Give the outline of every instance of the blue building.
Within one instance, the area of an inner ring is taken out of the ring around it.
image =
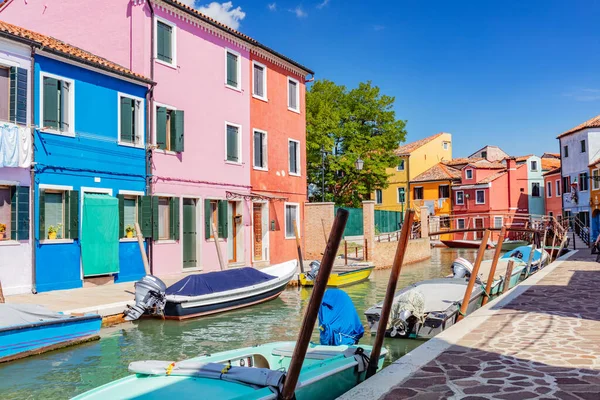
[[[102,277],[104,281],[127,281],[139,279],[145,274],[138,244],[132,231],[136,221],[140,223],[144,236],[148,237],[152,234],[150,197],[146,196],[146,95],[151,83],[148,79],[110,62],[77,49],[68,53],[69,59],[58,56],[62,50],[55,52],[47,47],[37,50],[34,60],[35,99],[34,103],[35,129],[34,142],[35,176],[34,181],[35,285],[38,292],[81,287],[86,279]]]

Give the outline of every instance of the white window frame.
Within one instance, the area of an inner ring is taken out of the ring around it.
[[[301,159],[300,142],[299,140],[288,138],[288,171],[289,175],[294,176],[301,176]],[[289,170],[290,166],[289,147],[289,142],[295,142],[297,143],[296,150],[297,154],[296,155],[297,169],[298,173],[293,173]]]
[[[4,239],[0,240],[0,246],[7,245],[20,245],[19,240],[13,240],[11,237],[12,231],[11,224],[6,224],[5,237]],[[4,181],[0,181],[0,189],[8,190],[10,196],[10,192],[12,187],[16,188],[19,184],[18,182],[14,182],[6,183]],[[15,205],[11,201],[10,206],[10,212],[12,216],[12,210]]]
[[[396,168],[398,172],[399,171],[405,171],[405,160],[403,159],[401,159],[399,164],[398,164]],[[402,165],[402,168],[400,168],[400,165]]]
[[[401,204],[406,203],[406,189],[403,187],[398,187],[397,190],[397,200],[398,204]],[[400,196],[400,190],[402,189],[404,190],[403,195],[404,193],[404,201],[401,201]]]
[[[39,122],[41,126],[43,126],[44,120],[44,96],[43,92],[44,84],[44,78],[48,77],[70,83],[69,94],[69,106],[70,110],[69,117],[69,131],[64,132],[54,129],[42,129],[43,132],[58,135],[71,137],[75,137],[75,81],[72,79],[42,71],[40,72],[39,105]]]
[[[268,132],[264,130],[253,128],[252,142],[253,150],[253,158],[252,156],[253,169],[263,171],[268,171]],[[265,166],[256,166],[254,162],[255,162],[255,157],[254,157],[256,150],[254,147],[255,144],[254,139],[254,135],[257,133],[261,133],[263,136],[263,147],[265,151],[263,155],[264,161]]]
[[[300,114],[300,82],[292,77],[288,76],[287,79],[286,83],[287,87],[287,106],[288,110],[296,113]],[[290,107],[290,96],[289,83],[290,81],[295,83],[297,88],[296,93],[296,102],[297,108],[295,109]]]
[[[159,16],[154,15],[154,47],[153,51],[154,57],[154,61],[158,63],[166,66],[172,68],[177,69],[177,25],[173,22]],[[157,25],[159,21],[163,23],[172,27],[172,35],[171,37],[172,41],[171,45],[172,55],[172,64],[158,59],[158,42],[157,38],[158,32]]]
[[[118,124],[118,144],[122,146],[141,148],[145,148],[145,138],[144,131],[145,125],[144,110],[145,108],[144,99],[124,93],[118,92],[117,96]],[[136,114],[136,127],[135,138],[140,138],[140,142],[129,143],[121,141],[121,98],[128,98],[140,103]]]
[[[442,185],[438,185],[438,196],[439,194],[440,189],[443,185],[444,186],[448,187],[448,197],[440,197],[440,199],[444,199],[444,200],[449,198],[450,197],[451,189],[450,185],[449,184],[446,184]]]
[[[468,179],[473,179],[473,171],[472,169],[468,169],[466,170],[465,171],[465,178]]]
[[[300,226],[300,208],[299,203],[288,202],[284,202],[284,229],[285,239],[295,239],[295,235],[289,236],[287,234],[287,219],[286,212],[287,206],[295,206],[296,208],[296,224],[299,228]],[[300,238],[300,229],[298,229],[298,235]]]
[[[224,56],[225,61],[224,70],[225,75],[224,76],[224,83],[226,87],[236,91],[241,92],[242,84],[242,67],[241,62],[242,58],[240,53],[230,48],[225,47],[225,51]],[[227,53],[237,56],[237,81],[238,87],[230,85],[227,81]]]
[[[238,165],[242,165],[243,160],[242,159],[242,125],[238,124],[226,121],[225,120],[224,131],[224,159],[225,163],[229,164]],[[227,126],[238,127],[238,162],[233,161],[229,161],[227,158]]]
[[[177,243],[177,241],[173,239],[162,239],[158,238],[156,239],[152,238],[152,243],[160,245],[161,244],[172,244]],[[153,194],[151,195],[157,197],[170,198],[168,199],[173,198],[180,197],[180,196],[172,193],[158,192]],[[181,198],[179,199],[180,205],[180,214],[181,212]],[[170,225],[169,227],[169,237],[171,234]],[[180,233],[181,231],[181,226],[180,228]],[[169,213],[169,217],[170,219],[170,214]],[[169,226],[170,224],[170,220],[169,221]],[[169,202],[169,206],[170,208],[170,204]],[[180,217],[181,219],[181,214]]]
[[[136,214],[137,220],[139,220],[140,206],[140,198],[146,195],[143,191],[120,190],[119,189],[118,194],[130,198],[135,197],[136,201]],[[122,237],[120,236],[124,234],[121,232],[119,232],[120,239],[118,240],[121,242],[133,242],[137,241],[135,234],[133,238]]]
[[[38,187],[37,195],[39,198],[39,191],[43,189],[44,190],[59,191],[65,192],[74,190],[72,186],[57,185],[45,184],[39,184]],[[73,243],[74,239],[52,239],[39,239],[40,244],[60,244]],[[82,203],[83,193],[80,187],[80,203]],[[39,225],[39,214],[36,221]],[[80,213],[80,223],[81,225],[82,216]],[[65,226],[63,226],[63,235],[64,233]],[[63,196],[63,200],[64,202],[64,194]],[[63,221],[65,216],[63,215]],[[63,208],[63,213],[65,212]],[[65,204],[63,203],[63,207]]]
[[[252,96],[257,99],[267,102],[268,102],[267,89],[267,66],[259,62],[253,60],[252,63]],[[254,66],[258,66],[263,68],[263,96],[257,95],[254,91]]]
[[[177,111],[177,108],[166,104],[157,102],[153,102],[153,124],[152,141],[152,145],[157,146],[157,141],[156,143],[157,135],[157,107],[163,107],[169,110],[173,111]],[[179,154],[173,150],[161,149],[155,147],[154,151],[159,152],[165,154],[170,154],[174,155]]]
[[[600,180],[600,169],[593,169],[592,172],[591,176],[592,184],[592,190],[596,190],[600,189],[600,182],[594,179],[594,172],[598,173],[597,174],[597,176]]]
[[[456,229],[465,229],[465,219],[463,218],[458,218],[456,221]],[[462,227],[458,226],[461,224],[458,222],[462,222]]]
[[[475,195],[475,204],[485,204],[485,190],[476,190]],[[478,200],[478,196],[477,194],[478,192],[482,192],[483,194],[483,202],[479,202]]]
[[[552,183],[551,181],[547,181],[546,184],[546,196],[547,198],[551,198],[552,196]]]
[[[444,150],[448,150],[449,146],[449,142],[445,141],[441,144],[443,144],[443,148]]]
[[[494,216],[494,228],[502,228],[503,222],[503,217],[501,216]],[[497,221],[500,221],[499,225],[498,223],[497,225]]]
[[[382,189],[375,189],[375,203],[378,204],[382,204],[383,202],[383,193]],[[378,198],[377,193],[381,193],[381,201],[378,201],[377,196]]]
[[[465,199],[464,195],[465,197],[464,191],[456,191],[455,196],[455,204],[458,205],[464,205],[465,203],[464,201]],[[459,203],[458,200],[458,194],[461,193],[462,193],[462,202]]]
[[[561,189],[561,179],[557,179],[559,180],[555,180],[555,195],[556,197],[560,197],[562,196]]]

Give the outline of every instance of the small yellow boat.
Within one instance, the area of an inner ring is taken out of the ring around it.
[[[345,286],[361,282],[368,279],[371,273],[375,266],[366,267],[354,270],[336,273],[331,273],[326,286],[334,287],[338,287]],[[311,279],[307,278],[306,273],[300,273],[299,277],[301,286],[313,286],[315,282]]]

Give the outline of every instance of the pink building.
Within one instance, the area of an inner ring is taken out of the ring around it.
[[[148,192],[153,194],[153,237],[151,249],[153,274],[179,273],[183,270],[218,270],[219,266],[212,228],[216,231],[225,264],[231,266],[252,264],[252,201],[250,171],[252,164],[250,149],[252,130],[250,123],[250,52],[267,55],[281,65],[308,73],[302,66],[236,31],[221,24],[174,0],[118,0],[95,2],[72,0],[45,2],[34,0],[28,2],[8,0],[0,9],[0,19],[67,41],[151,78],[157,85],[148,100],[149,149]],[[138,210],[141,214],[151,210]]]

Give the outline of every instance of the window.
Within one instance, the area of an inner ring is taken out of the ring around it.
[[[482,151],[481,153],[481,157],[485,159],[487,159],[487,151]]]
[[[79,192],[77,191],[46,187],[40,187],[39,194],[39,240],[52,239],[77,239],[79,226]]]
[[[266,170],[268,169],[267,158],[268,151],[267,150],[267,132],[260,131],[255,129],[253,136],[254,136],[253,140],[254,148],[253,146],[254,156],[254,165],[253,163],[255,169]]]
[[[450,220],[449,216],[441,216],[440,219],[440,227],[443,228],[450,228]]]
[[[531,171],[537,171],[537,161],[532,160],[530,164],[531,164]]]
[[[582,191],[587,191],[589,187],[588,177],[588,173],[586,172],[579,174],[579,190]]]
[[[253,95],[254,97],[262,100],[267,101],[267,70],[266,66],[255,61],[253,61]]]
[[[299,92],[299,82],[291,77],[288,77],[288,110],[299,112],[299,99],[300,101]]]
[[[585,153],[586,151],[586,142],[585,140],[581,140],[580,143],[581,153]]]
[[[382,204],[382,191],[381,189],[377,189],[375,190],[376,204]]]
[[[404,171],[405,167],[405,160],[403,159],[402,158],[399,162],[399,163],[397,167],[397,171]]]
[[[457,191],[456,194],[456,204],[459,205],[464,205],[464,192],[462,191]]]
[[[166,197],[159,197],[158,202],[158,226],[159,234],[158,238],[161,240],[165,240],[170,239],[170,199]]]
[[[569,156],[568,149],[568,145],[565,145],[563,148],[563,154],[564,158],[567,158]]]
[[[449,142],[443,142],[443,148],[444,150],[448,150],[449,146]]]
[[[226,49],[226,86],[237,90],[241,90],[241,59],[240,54],[229,49]]]
[[[74,133],[74,84],[72,80],[62,78],[42,73],[42,92],[41,96],[42,100],[41,109],[42,113],[41,118],[44,127],[53,131],[63,133]]]
[[[476,204],[485,204],[485,191],[483,190],[477,190],[476,193]]]
[[[494,228],[502,228],[503,222],[503,217],[501,216],[495,216],[494,219]]]
[[[117,195],[119,202],[119,225],[120,227],[119,238],[127,238],[127,231],[131,229],[132,235],[136,236],[135,225],[138,222],[142,231],[142,236],[147,237],[152,237],[151,226],[151,200],[150,196],[143,196],[143,192],[139,193],[133,192],[121,192]],[[146,209],[146,218],[142,218],[142,209]]]
[[[570,180],[570,176],[567,176],[562,178],[562,191],[563,193],[567,193],[571,191],[570,187],[571,185]]]
[[[458,220],[457,218],[457,229],[464,229],[465,227],[465,220],[463,218],[459,218]]]
[[[592,171],[592,186],[593,190],[596,190],[600,189],[600,178],[599,174],[600,170],[596,169]]]
[[[473,177],[473,170],[469,169],[465,171],[466,179],[472,179]]]
[[[179,214],[180,206],[180,200],[178,197],[158,196],[152,197],[153,205],[153,219],[159,223],[154,226],[153,238],[156,240],[179,240],[180,222]]]
[[[118,129],[119,135],[119,143],[124,144],[131,144],[137,146],[143,146],[144,135],[143,108],[142,99],[129,96],[123,94],[119,94],[119,125]]]
[[[415,187],[413,191],[414,199],[415,200],[422,200],[423,198],[423,187]]]
[[[217,200],[205,199],[205,239],[214,239],[213,230],[216,229],[219,238],[226,238],[228,235],[228,202],[224,200]]]
[[[155,138],[158,149],[177,152],[184,152],[184,112],[165,105],[157,105],[155,111],[156,111],[155,118]]]
[[[403,187],[399,187],[401,188],[397,188],[398,202],[399,203],[405,203],[405,188]]]
[[[299,213],[297,204],[293,204],[285,203],[285,234],[287,239],[295,239],[294,220],[297,226],[300,226],[299,219]]]
[[[241,141],[240,134],[241,126],[227,123],[226,126],[226,161],[233,163],[242,163],[241,154]]]
[[[300,142],[289,138],[288,143],[289,165],[289,171],[290,175],[294,175],[299,176],[300,174]]]
[[[450,189],[449,185],[440,185],[438,189],[438,197],[441,199],[446,199],[450,197]]]
[[[552,197],[552,182],[549,182],[548,180],[546,187],[547,185],[547,192],[546,194],[548,198]]]
[[[556,180],[555,182],[556,190],[556,195],[557,197],[561,196],[560,180]]]
[[[540,184],[536,182],[535,181],[532,185],[531,191],[532,197],[540,197]]]
[[[5,67],[0,65],[0,120],[5,121],[10,121],[23,125],[27,123],[27,116],[28,72],[26,69],[15,67]]]
[[[171,66],[176,66],[176,25],[166,20],[158,18],[155,18],[155,57],[158,62]]]
[[[0,224],[2,224],[4,228],[4,232],[0,232],[0,240],[7,240],[11,238],[11,230],[12,226],[11,222],[12,212],[12,201],[11,203],[13,187],[0,186]]]

